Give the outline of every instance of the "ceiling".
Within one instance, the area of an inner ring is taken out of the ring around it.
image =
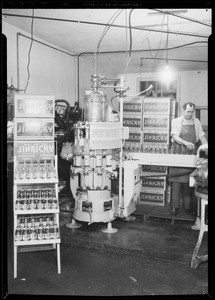
[[[34,16],[33,21],[33,35],[34,39],[41,39],[71,54],[76,55],[85,52],[90,52],[89,60],[94,58],[93,53],[98,52],[98,57],[102,57],[102,62],[107,64],[112,71],[118,73],[122,73],[125,68],[127,72],[150,72],[164,64],[168,56],[169,63],[179,70],[188,70],[207,69],[208,51],[208,39],[212,30],[212,9],[206,9],[105,9],[100,9],[2,9],[2,21],[6,22],[23,30],[30,35],[32,26],[32,14]],[[103,52],[109,52],[104,55]]]

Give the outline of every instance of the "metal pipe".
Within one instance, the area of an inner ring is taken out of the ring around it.
[[[169,11],[165,11],[158,9],[152,9],[152,10],[160,12],[160,13],[172,15],[172,16],[180,18],[191,21],[192,22],[196,23],[210,27],[211,27],[213,26],[204,22],[202,22],[192,18],[179,15],[173,13]]]
[[[19,85],[19,33],[17,33],[16,36],[17,50],[17,88],[19,91],[20,86]]]
[[[77,65],[77,78],[78,76],[77,84],[78,102],[80,104],[79,98],[80,96],[80,89],[79,85],[80,79],[79,80],[80,74],[80,56],[83,55],[93,55],[96,53],[94,52],[82,52],[77,55],[78,59]],[[187,46],[200,43],[208,43],[208,41],[195,41],[197,42],[193,42],[181,45],[174,47],[168,48],[168,50],[171,50]],[[99,54],[103,54],[120,53],[125,53],[128,51],[124,50],[116,50],[114,51],[107,51],[99,52]],[[131,51],[135,53],[138,52],[146,52],[150,51],[150,52],[159,50],[160,51],[166,51],[166,48],[162,49],[155,49],[137,50],[133,50]],[[141,59],[143,59],[142,57]],[[147,59],[149,59],[148,57]],[[169,60],[171,60],[170,58]]]
[[[208,63],[208,61],[193,60],[179,59],[169,59],[168,57],[168,61],[180,61],[193,62]],[[167,60],[164,58],[139,58],[141,59],[141,63],[142,65],[142,60],[146,59],[147,61],[147,59],[152,60]]]
[[[110,26],[120,28],[126,28],[126,26],[122,25],[111,24],[92,22],[75,20],[61,19],[34,16],[35,19],[39,19],[46,20],[55,21],[68,22],[82,24],[94,25],[105,26]],[[191,33],[190,33],[175,31],[170,30],[169,32],[165,30],[162,30],[163,33],[167,33],[168,32],[170,34],[181,35],[198,37],[207,38],[208,40],[208,36],[206,35],[202,35]],[[155,32],[161,32],[161,30],[151,29],[147,28],[143,28],[136,26],[131,26],[131,29],[134,30],[148,31]],[[28,18],[32,18],[32,16],[22,15],[12,14],[4,13],[1,15],[6,16],[17,17]]]
[[[74,57],[76,56],[76,55],[68,53],[69,52],[64,51],[49,45],[43,42],[39,41],[35,39],[25,35],[19,32],[20,33],[16,33],[19,35],[25,37],[41,44],[51,48],[58,51]]]

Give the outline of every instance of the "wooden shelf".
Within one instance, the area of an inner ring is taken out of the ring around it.
[[[47,244],[53,244],[60,243],[61,241],[61,239],[59,238],[57,239],[43,239],[39,240],[25,241],[14,241],[14,245],[17,246],[32,245]]]
[[[14,178],[14,184],[24,184],[22,185],[27,184],[41,184],[58,183],[58,178],[54,179],[49,179],[51,180],[46,179],[42,179],[34,180],[30,179],[26,180],[27,179],[23,180],[15,180]]]
[[[17,215],[21,215],[36,214],[47,214],[51,213],[55,214],[59,213],[59,208],[55,209],[45,209],[29,210],[18,210],[14,209],[14,214]]]

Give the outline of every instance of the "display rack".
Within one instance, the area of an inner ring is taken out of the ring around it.
[[[14,136],[14,176],[13,199],[14,231],[14,278],[17,278],[17,259],[18,247],[31,247],[35,246],[35,251],[37,246],[42,245],[52,245],[57,251],[57,265],[58,273],[61,273],[60,252],[60,244],[61,240],[60,236],[59,217],[58,182],[56,146],[54,140],[54,96],[24,95],[15,94],[15,101]]]

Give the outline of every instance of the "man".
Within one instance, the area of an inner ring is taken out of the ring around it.
[[[171,133],[173,145],[172,146],[172,153],[177,154],[196,154],[197,150],[196,143],[200,140],[202,144],[207,144],[207,140],[203,131],[201,123],[198,119],[194,117],[195,108],[195,104],[188,102],[183,105],[183,112],[182,116],[172,120],[172,128]],[[169,174],[169,179],[172,183],[171,202],[170,200],[171,212],[172,215],[176,215],[178,213],[180,201],[180,195],[183,186],[183,206],[185,211],[190,212],[191,210],[192,190],[189,186],[189,178],[190,174],[195,170],[192,168],[170,167]]]

